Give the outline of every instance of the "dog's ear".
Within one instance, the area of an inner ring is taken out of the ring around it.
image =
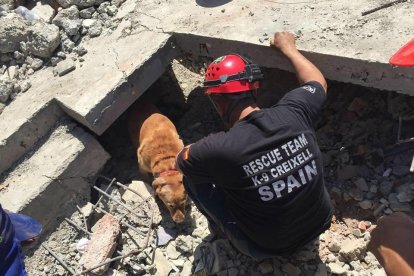
[[[159,193],[163,186],[164,186],[168,183],[166,181],[163,177],[159,177],[153,180],[152,185],[156,193]]]

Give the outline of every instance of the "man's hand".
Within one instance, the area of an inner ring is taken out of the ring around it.
[[[377,226],[371,233],[371,240],[368,246],[368,250],[372,252],[377,258],[386,271],[388,275],[414,275],[414,222],[406,215],[402,213],[393,213],[393,214],[380,219]]]
[[[300,83],[303,84],[311,81],[315,81],[320,83],[324,89],[326,94],[327,89],[327,85],[326,81],[324,77],[317,67],[314,65],[305,57],[297,50],[295,43],[295,38],[293,34],[286,32],[275,32],[273,39],[270,40],[270,45],[274,47],[283,53],[289,60],[294,68],[296,72],[297,77]]]
[[[288,32],[275,32],[274,37],[270,39],[270,45],[280,50],[283,54],[288,55],[292,52],[297,51],[296,45],[295,42],[295,38],[293,34]]]

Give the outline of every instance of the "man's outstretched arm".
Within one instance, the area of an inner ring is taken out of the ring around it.
[[[317,67],[314,65],[296,49],[295,38],[293,34],[286,32],[278,32],[274,34],[274,38],[270,42],[271,46],[275,47],[283,53],[289,60],[293,66],[296,72],[298,80],[302,84],[311,81],[316,81],[321,84],[325,91],[326,94],[327,90],[327,85],[326,81],[324,77]]]

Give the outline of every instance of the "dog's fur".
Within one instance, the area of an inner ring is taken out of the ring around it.
[[[168,209],[173,220],[177,223],[183,222],[185,215],[185,208],[187,197],[182,181],[183,175],[175,170],[175,159],[178,153],[182,150],[184,146],[173,123],[166,117],[159,113],[158,109],[150,103],[146,102],[137,102],[131,107],[128,122],[129,133],[133,142],[137,147],[137,154],[139,169],[142,175],[163,173],[152,181],[152,185],[157,196],[161,199]]]

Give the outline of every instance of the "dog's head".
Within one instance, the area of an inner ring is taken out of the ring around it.
[[[161,199],[168,209],[174,222],[179,223],[183,223],[185,216],[185,207],[187,199],[187,195],[184,188],[183,182],[183,177],[181,173],[175,173],[175,174],[160,176],[155,179],[152,184],[155,191],[159,198]]]

